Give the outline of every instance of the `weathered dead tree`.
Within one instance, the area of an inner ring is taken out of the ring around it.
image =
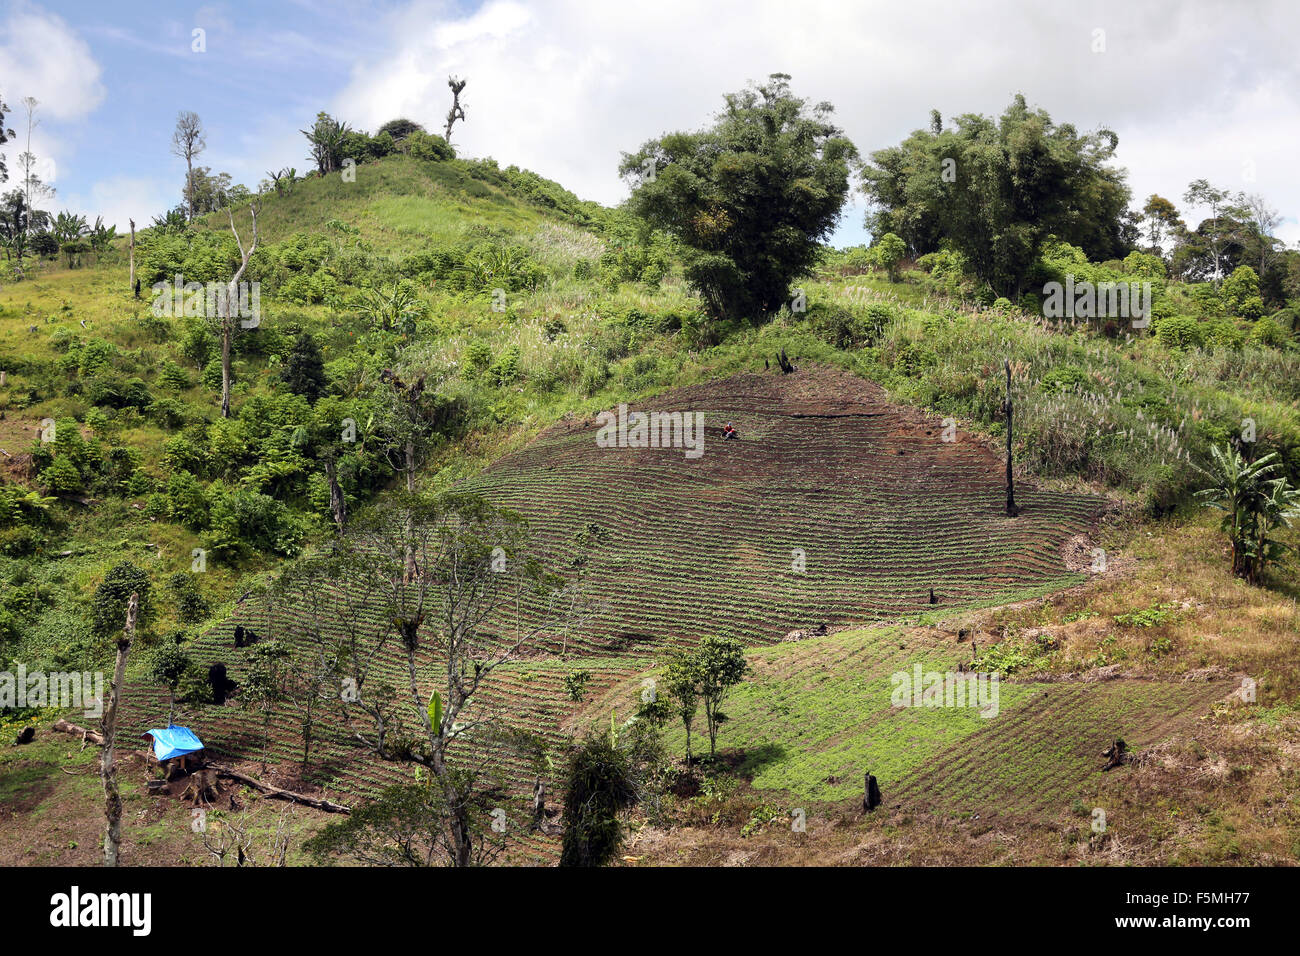
[[[448,78],[448,86],[451,90],[453,95],[453,103],[447,115],[444,137],[445,141],[450,145],[452,128],[456,120],[465,121],[465,114],[458,97],[465,87],[468,81],[452,76]]]
[[[104,713],[103,724],[103,737],[104,747],[101,757],[101,777],[105,798],[106,829],[104,843],[104,858],[106,866],[117,866],[119,861],[122,802],[117,783],[114,752],[117,712],[123,685],[127,658],[134,636],[138,611],[138,592],[133,592],[129,597],[124,628],[116,643],[117,651],[114,675]]]
[[[783,374],[789,374],[794,372],[796,368],[789,360],[783,347],[776,357],[780,369]]]
[[[223,418],[230,418],[231,364],[231,349],[237,321],[238,285],[258,244],[258,228],[257,217],[260,210],[260,201],[255,201],[249,206],[252,223],[251,245],[246,250],[235,226],[232,209],[228,210],[230,226],[240,252],[241,262],[227,286],[227,293],[219,303],[218,318],[220,327],[222,366],[222,388],[221,413]]]

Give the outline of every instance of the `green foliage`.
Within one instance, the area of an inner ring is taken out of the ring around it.
[[[863,188],[877,208],[867,224],[874,234],[893,232],[902,237],[914,256],[936,252],[944,239],[964,255],[974,273],[1006,297],[1019,298],[1045,240],[1051,233],[1082,247],[1095,258],[1106,259],[1127,253],[1127,238],[1122,227],[1129,196],[1122,169],[1110,166],[1118,139],[1107,130],[1080,135],[1072,124],[1055,125],[1044,110],[1031,110],[1019,94],[998,119],[971,113],[958,116],[954,128],[919,129],[900,145],[875,152],[863,172]]]
[[[455,151],[442,136],[428,133],[420,129],[415,129],[408,132],[404,140],[403,147],[406,152],[414,158],[426,161],[439,162],[455,158]]]
[[[899,278],[899,267],[907,252],[906,244],[899,236],[892,232],[888,232],[879,238],[872,246],[873,257],[876,263],[886,271],[890,282],[897,282]]]
[[[1196,493],[1206,505],[1225,512],[1221,524],[1232,546],[1232,571],[1253,583],[1258,583],[1269,564],[1277,561],[1290,548],[1273,534],[1279,529],[1290,527],[1293,520],[1300,516],[1300,491],[1280,471],[1279,456],[1275,451],[1250,462],[1231,446],[1221,449],[1217,446],[1212,448],[1215,484]]]
[[[564,681],[566,692],[570,700],[580,703],[584,699],[587,685],[590,681],[592,676],[589,670],[582,669],[573,671],[565,675]]]
[[[1155,335],[1158,341],[1167,348],[1179,351],[1196,348],[1204,344],[1204,332],[1200,323],[1191,318],[1175,316],[1155,322]]]
[[[95,634],[100,637],[113,636],[123,629],[130,595],[136,592],[138,603],[137,626],[142,631],[153,618],[154,610],[151,597],[152,587],[148,574],[128,561],[124,561],[112,566],[96,589],[92,601],[92,626]]]
[[[167,584],[168,590],[176,606],[178,618],[186,623],[194,623],[204,620],[210,612],[210,605],[203,596],[193,573],[177,572],[169,578]]]
[[[572,757],[567,771],[564,810],[564,829],[560,866],[605,866],[615,859],[623,844],[623,827],[618,815],[636,800],[636,789],[628,757],[605,733],[591,732],[581,743]]]
[[[1117,624],[1130,627],[1147,628],[1163,625],[1169,622],[1176,616],[1177,603],[1158,603],[1146,608],[1123,614],[1116,615],[1114,619]]]
[[[292,351],[281,372],[281,379],[291,392],[305,397],[313,405],[328,390],[328,381],[325,371],[321,350],[310,333],[305,333],[297,337]]]
[[[832,231],[848,192],[849,165],[856,156],[854,147],[830,121],[831,106],[824,103],[811,108],[790,92],[787,75],[774,73],[765,84],[726,96],[727,108],[710,130],[694,133],[674,133],[646,143],[637,153],[625,155],[619,173],[635,182],[629,208],[653,228],[661,229],[682,244],[686,280],[701,294],[707,313],[715,319],[765,320],[788,302],[791,280],[809,274],[819,254],[819,242]]]

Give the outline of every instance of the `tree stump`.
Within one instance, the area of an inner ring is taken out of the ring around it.
[[[1102,752],[1102,756],[1107,758],[1107,764],[1102,768],[1103,772],[1114,768],[1125,762],[1127,748],[1124,739],[1116,739],[1107,749]]]
[[[876,778],[869,772],[865,774],[863,808],[865,812],[870,812],[880,805],[882,801],[881,793]]]

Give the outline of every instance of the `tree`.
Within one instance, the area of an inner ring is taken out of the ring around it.
[[[32,132],[39,123],[35,116],[39,102],[36,98],[28,96],[22,101],[27,113],[27,125],[26,148],[19,158],[23,171],[23,186],[26,205],[28,209],[33,209],[37,203],[53,197],[55,193],[55,189],[41,181],[40,177],[35,173],[37,158],[31,150],[31,140]],[[34,228],[36,224],[32,222],[30,227]]]
[[[1272,235],[1273,231],[1282,221],[1282,215],[1260,194],[1242,194],[1239,199],[1239,204],[1255,234],[1258,247],[1258,275],[1262,277],[1266,275],[1270,265],[1277,256],[1278,247],[1284,244]]]
[[[321,350],[310,333],[303,333],[298,337],[281,373],[281,379],[291,392],[306,397],[313,404],[328,391],[328,381],[325,371]]]
[[[637,791],[628,756],[607,733],[590,732],[573,753],[568,766],[564,807],[564,827],[560,866],[603,866],[613,861],[623,845],[623,828],[618,814],[636,801]]]
[[[445,132],[443,138],[449,146],[451,142],[451,133],[454,122],[458,119],[464,121],[466,115],[458,99],[468,81],[454,76],[450,76],[447,84],[453,95],[453,101],[446,118]]]
[[[10,128],[5,128],[5,117],[10,111],[9,107],[4,103],[2,96],[0,96],[0,145],[3,145],[14,137],[14,131]],[[3,153],[0,153],[0,183],[8,181],[8,172]]]
[[[1043,109],[1031,110],[1019,94],[998,119],[977,114],[958,115],[953,129],[918,129],[900,145],[872,153],[862,172],[862,189],[873,205],[866,224],[875,236],[892,231],[905,240],[913,257],[938,250],[943,239],[968,259],[975,273],[1000,295],[1017,300],[1049,234],[1084,249],[1092,260],[1120,258],[1127,254],[1131,225],[1125,214],[1130,195],[1123,170],[1110,165],[1119,139],[1106,129],[1080,135],[1072,124],[1056,124]]]
[[[1183,198],[1188,205],[1209,207],[1210,213],[1208,229],[1203,222],[1201,231],[1206,238],[1212,259],[1213,267],[1210,277],[1217,283],[1222,279],[1224,271],[1222,263],[1223,246],[1226,240],[1234,236],[1236,229],[1225,235],[1221,228],[1221,217],[1227,216],[1240,215],[1241,211],[1232,205],[1230,201],[1232,197],[1230,191],[1212,186],[1206,179],[1198,179],[1189,184]]]
[[[117,712],[124,683],[126,664],[130,648],[135,636],[138,608],[138,595],[133,591],[127,599],[123,611],[123,628],[116,641],[116,662],[109,697],[104,710],[102,727],[103,745],[101,756],[101,781],[105,796],[106,828],[104,842],[105,866],[116,867],[119,861],[122,803],[116,777],[115,754],[115,738],[117,726]]]
[[[172,726],[177,687],[192,665],[192,658],[176,643],[167,643],[158,647],[150,658],[146,675],[149,680],[166,685],[169,691],[168,716],[168,726]]]
[[[192,204],[193,215],[200,215],[220,210],[248,199],[250,195],[247,187],[234,184],[229,173],[222,172],[214,175],[208,167],[195,167],[187,177],[185,192],[186,201]]]
[[[893,233],[887,233],[875,243],[873,249],[874,257],[879,266],[885,269],[890,282],[898,282],[899,274],[899,266],[906,253],[906,245],[900,237]]]
[[[97,261],[101,258],[108,249],[113,241],[117,238],[116,227],[104,225],[102,216],[97,216],[94,226],[89,229],[87,235],[89,246],[94,253]]]
[[[322,110],[310,130],[299,130],[307,139],[311,147],[311,159],[316,164],[318,173],[324,175],[339,169],[342,159],[342,148],[347,134],[350,130],[348,124],[335,119]]]
[[[692,729],[699,702],[699,679],[697,663],[693,656],[685,652],[676,652],[669,658],[665,671],[665,681],[668,691],[676,706],[677,715],[682,721],[686,735],[686,761],[688,766],[692,763],[691,742]]]
[[[380,416],[380,430],[385,440],[384,453],[394,469],[405,474],[406,491],[413,492],[415,488],[415,475],[419,467],[432,451],[455,429],[463,412],[463,406],[437,391],[444,374],[440,372],[418,372],[413,369],[385,369],[380,378],[386,386]],[[431,387],[428,379],[431,374],[438,374],[438,384]]]
[[[29,217],[23,190],[15,189],[4,195],[0,209],[0,237],[3,241],[7,259],[16,260],[16,269],[21,271],[22,261],[27,252],[29,227]]]
[[[1167,236],[1176,235],[1183,224],[1173,203],[1157,194],[1153,193],[1147,200],[1141,212],[1149,243],[1148,250],[1152,255],[1163,256],[1163,244]]]
[[[61,212],[56,216],[52,226],[52,231],[55,237],[61,245],[81,238],[86,235],[89,230],[85,216],[65,210]]]
[[[222,387],[221,412],[223,418],[230,418],[231,370],[231,356],[232,344],[238,322],[237,317],[238,285],[258,244],[258,216],[261,207],[260,200],[252,203],[249,208],[252,224],[250,245],[246,250],[234,223],[233,210],[228,210],[231,230],[234,235],[240,253],[241,261],[227,285],[226,295],[218,298],[218,315],[216,319],[219,327],[221,346]]]
[[[1257,583],[1268,563],[1278,558],[1287,547],[1271,535],[1280,527],[1289,527],[1292,520],[1300,516],[1300,490],[1291,485],[1286,477],[1277,473],[1281,466],[1278,453],[1270,453],[1252,462],[1246,461],[1239,451],[1229,445],[1224,449],[1212,445],[1211,450],[1215,468],[1213,485],[1196,493],[1207,506],[1225,512],[1220,526],[1227,533],[1232,549],[1232,572],[1252,583]]]
[[[260,713],[262,720],[262,771],[266,772],[269,744],[270,723],[277,705],[285,699],[284,678],[290,656],[290,651],[276,640],[269,640],[254,645],[249,651],[249,664],[240,693],[245,706]]]
[[[373,705],[358,716],[374,718],[376,723],[353,734],[382,758],[416,764],[433,775],[429,785],[438,789],[440,840],[454,866],[471,865],[482,852],[480,818],[492,789],[487,768],[491,744],[525,750],[533,747],[526,736],[505,727],[478,700],[479,691],[497,669],[544,634],[555,633],[560,620],[551,600],[563,581],[545,570],[531,550],[525,525],[519,515],[495,508],[477,496],[455,493],[429,498],[396,491],[391,498],[362,513],[335,546],[321,571],[347,568],[349,589],[361,595],[369,619],[382,624],[368,639],[371,645],[395,642],[406,662],[405,722],[395,734],[391,716]],[[343,675],[349,676],[356,656],[346,647],[340,655]],[[354,704],[372,695],[354,683]]]
[[[733,687],[740,683],[748,672],[749,666],[744,654],[744,645],[737,640],[715,637],[704,638],[694,654],[699,696],[703,703],[710,742],[710,757],[716,754],[716,738],[720,726],[727,718],[720,708]]]
[[[634,184],[628,208],[650,226],[661,229],[678,240],[683,248],[686,280],[702,297],[706,311],[713,319],[763,321],[788,302],[792,280],[810,273],[822,241],[836,225],[849,188],[849,170],[857,155],[853,146],[829,120],[834,109],[828,102],[812,106],[791,94],[788,74],[773,74],[765,84],[725,96],[726,106],[711,129],[693,133],[675,132],[645,143],[635,154],[624,154],[619,173]]]
[[[456,846],[450,842],[444,823],[449,813],[443,790],[429,782],[388,787],[375,799],[356,809],[344,820],[330,824],[304,843],[304,848],[319,863],[324,863],[341,853],[367,866],[394,866],[427,867],[455,859]],[[487,806],[481,806],[484,812],[472,815],[472,864],[483,865],[491,862],[500,854],[501,842],[490,830],[477,822],[486,816]]]
[[[173,154],[185,160],[187,165],[186,183],[188,218],[192,220],[196,214],[193,189],[194,157],[206,149],[206,134],[199,116],[191,111],[180,111],[172,137],[171,150]]]
[[[332,701],[339,692],[339,663],[335,653],[320,647],[310,647],[292,654],[286,667],[283,686],[283,696],[298,714],[302,745],[302,766],[305,770],[309,764],[317,717],[322,706]]]

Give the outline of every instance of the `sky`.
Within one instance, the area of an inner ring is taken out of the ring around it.
[[[1300,60],[1293,47],[1300,30],[1300,4],[1290,0],[1160,0],[1108,2],[873,0],[657,0],[645,4],[598,0],[246,0],[240,3],[0,0],[0,91],[18,140],[4,145],[13,188],[17,157],[28,141],[24,97],[39,100],[31,143],[43,176],[58,192],[45,208],[68,209],[126,228],[128,216],[140,224],[180,201],[185,164],[168,149],[178,111],[196,111],[207,129],[207,148],[197,162],[255,188],[271,169],[312,167],[302,133],[322,108],[362,130],[404,115],[440,132],[449,103],[448,74],[464,76],[466,120],[452,134],[457,153],[532,169],[586,198],[614,205],[629,193],[616,171],[621,154],[666,131],[701,129],[721,107],[723,95],[776,72],[789,73],[795,94],[835,105],[837,121],[863,155],[894,144],[929,122],[929,112],[999,114],[1018,91],[1059,122],[1089,130],[1105,126],[1119,135],[1117,162],[1127,169],[1136,207],[1155,191],[1172,200],[1193,224],[1205,214],[1181,201],[1188,182],[1202,177],[1227,190],[1263,193],[1285,218],[1275,234],[1293,248],[1300,244]],[[866,242],[863,199],[855,194],[832,240],[839,246]]]

